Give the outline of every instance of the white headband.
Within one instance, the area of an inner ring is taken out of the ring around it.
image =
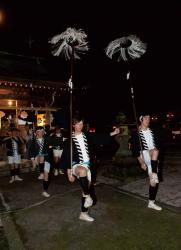
[[[43,128],[41,129],[37,129],[36,132],[39,131],[43,131],[44,133],[44,129]]]
[[[150,117],[150,115],[141,115],[139,118],[140,123],[143,119],[143,117],[148,116]]]

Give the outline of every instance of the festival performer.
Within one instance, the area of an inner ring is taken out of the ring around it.
[[[95,188],[92,179],[95,179],[94,173],[95,167],[95,162],[96,156],[94,150],[94,146],[89,136],[83,132],[84,120],[81,116],[78,115],[73,117],[72,121],[73,123],[72,146],[72,167],[69,165],[70,161],[70,140],[66,140],[65,143],[61,160],[62,169],[63,168],[67,169],[68,178],[70,182],[74,182],[76,178],[79,182],[82,190],[81,207],[81,212],[78,219],[91,222],[95,219],[88,214],[88,208],[96,204],[97,200],[95,192]],[[117,128],[107,136],[108,141],[112,135],[113,136],[119,133],[119,129]]]
[[[35,137],[29,141],[27,147],[28,155],[31,160],[34,160],[39,167],[40,174],[38,178],[39,180],[43,180],[43,189],[42,196],[43,196],[47,198],[51,195],[48,193],[49,181],[50,166],[49,153],[49,142],[48,137],[45,136],[45,131],[43,127],[39,126],[38,126],[35,131]]]
[[[129,36],[116,39],[110,42],[106,49],[106,54],[110,59],[115,59],[119,62],[124,61],[127,68],[127,73],[126,77],[130,85],[131,94],[133,107],[133,111],[137,129],[137,131],[132,137],[132,143],[133,155],[136,156],[141,166],[144,170],[148,170],[149,178],[150,176],[149,196],[149,200],[148,207],[157,210],[161,210],[162,208],[154,203],[155,201],[158,189],[159,181],[163,180],[162,179],[161,172],[159,168],[158,161],[159,152],[158,137],[154,131],[149,128],[150,120],[150,116],[146,114],[141,116],[139,120],[141,122],[140,127],[137,120],[137,115],[134,97],[133,78],[131,72],[134,66],[133,61],[138,59],[142,57],[146,52],[147,44],[142,42],[137,36],[133,35],[129,35]]]
[[[50,136],[50,144],[49,148],[52,148],[53,152],[53,161],[54,175],[56,176],[64,174],[64,173],[60,168],[60,161],[63,150],[63,143],[65,139],[62,134],[61,129],[59,126],[56,126],[55,130]]]
[[[9,132],[9,136],[4,138],[1,143],[5,143],[6,145],[8,160],[9,165],[10,163],[10,168],[11,178],[9,182],[9,183],[13,183],[15,181],[22,181],[23,179],[19,177],[20,172],[21,156],[23,150],[23,146],[25,143],[25,142],[21,136],[20,137],[19,131],[18,129],[14,127],[15,128],[11,128]]]
[[[158,160],[159,154],[159,137],[155,130],[153,130],[149,127],[150,125],[150,117],[148,114],[144,114],[139,117],[140,124],[139,129],[139,131],[133,133],[131,139],[133,155],[137,158],[143,170],[148,171],[149,179],[149,197],[148,208],[151,208],[159,211],[163,209],[160,206],[156,205],[155,202],[156,196],[158,191],[159,183],[162,179],[161,172],[160,174],[159,168],[159,164]]]

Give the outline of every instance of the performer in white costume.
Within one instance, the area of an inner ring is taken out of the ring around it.
[[[155,201],[158,190],[159,182],[160,177],[159,172],[158,155],[159,157],[159,143],[158,136],[155,131],[149,128],[150,122],[150,116],[146,114],[147,115],[141,115],[139,119],[140,123],[141,123],[139,127],[139,132],[133,133],[131,143],[132,141],[132,146],[133,154],[138,160],[143,170],[147,170],[150,179],[149,192],[149,199],[148,208],[151,208],[157,210],[161,210],[163,209],[159,206],[155,204]]]
[[[73,119],[73,123],[72,146],[72,158],[73,162],[72,163],[72,168],[70,165],[70,140],[65,141],[63,152],[61,159],[61,167],[67,170],[68,178],[70,182],[74,182],[76,178],[79,182],[82,190],[81,211],[79,218],[78,219],[91,222],[95,220],[88,213],[88,208],[96,204],[97,200],[95,193],[94,183],[96,172],[95,157],[94,146],[92,142],[89,134],[83,133],[84,120],[79,116],[74,116]],[[109,140],[111,135],[113,136],[119,133],[119,129],[117,127],[114,131],[109,134],[106,134],[105,137]]]

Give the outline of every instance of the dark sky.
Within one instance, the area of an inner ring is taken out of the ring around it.
[[[98,5],[98,1],[76,1],[72,2],[64,1],[34,1],[17,1],[1,1],[0,7],[5,10],[6,16],[5,22],[1,25],[0,32],[1,37],[0,41],[1,51],[5,51],[38,56],[51,56],[51,49],[48,44],[48,39],[56,34],[61,33],[68,27],[82,28],[88,36],[90,50],[81,60],[75,63],[75,86],[89,86],[91,87],[86,94],[80,94],[79,98],[83,104],[84,113],[95,119],[109,121],[116,115],[118,111],[123,111],[130,116],[132,115],[132,103],[129,84],[125,81],[126,71],[126,67],[124,63],[118,63],[106,57],[104,50],[107,46],[109,42],[117,38],[131,34],[135,34],[143,41],[147,43],[147,52],[142,58],[134,63],[132,71],[132,80],[134,85],[135,97],[135,101],[138,111],[147,110],[153,113],[162,112],[170,110],[180,110],[180,93],[178,90],[180,82],[180,55],[181,33],[180,35],[181,12],[180,8],[172,0],[172,5],[161,4],[149,5],[148,1],[144,1],[144,5],[141,6],[141,2],[133,4],[129,1],[127,4],[121,1],[117,1]],[[28,49],[28,38],[30,34],[33,41],[31,50]],[[60,72],[63,80],[65,72]]]

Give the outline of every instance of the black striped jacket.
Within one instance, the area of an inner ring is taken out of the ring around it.
[[[13,140],[17,142],[17,148],[18,154],[20,154],[21,156],[22,152],[22,146],[25,142],[23,143],[18,136],[17,138],[11,137],[5,137],[1,142],[1,144],[6,144],[7,156],[13,156],[13,151],[14,153],[13,146]]]
[[[73,164],[83,163],[83,156],[78,142],[74,136],[73,134],[72,136],[72,158]],[[63,153],[62,154],[61,161],[60,166],[61,164],[61,168],[66,169],[71,168],[70,163],[70,141],[68,138],[64,143]],[[95,156],[93,148],[89,140],[89,137],[84,134],[83,132],[83,136],[86,149],[88,155],[90,160],[90,162],[93,162],[95,160]]]
[[[38,156],[40,150],[40,146],[37,141],[35,137],[34,138],[30,140],[27,144],[27,151],[28,159],[35,158],[37,156]],[[44,137],[44,142],[42,150],[42,154],[44,155],[45,161],[48,161],[49,163],[49,138],[45,136]]]
[[[87,149],[87,153],[88,153],[90,161],[90,167],[93,168],[96,164],[96,149],[97,145],[101,143],[103,144],[107,144],[107,145],[111,143],[111,138],[110,134],[107,133],[99,134],[99,137],[97,134],[87,133],[83,133],[84,137],[84,141],[86,145]],[[61,158],[60,164],[60,168],[66,169],[70,169],[71,168],[70,163],[70,141],[68,138],[64,143],[63,152]],[[74,164],[79,163],[81,163],[83,159],[82,155],[79,149],[81,149],[80,148],[74,139],[74,136],[72,136],[72,160]]]

